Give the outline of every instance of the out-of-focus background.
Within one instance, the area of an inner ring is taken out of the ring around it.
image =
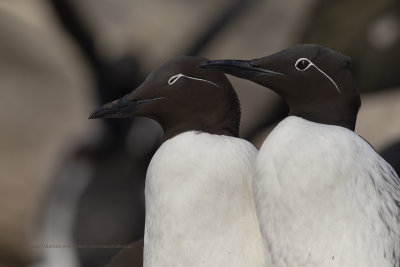
[[[168,0],[1,0],[0,6],[0,267],[35,266],[82,267],[103,266],[124,246],[143,237],[144,221],[144,181],[147,164],[160,143],[162,132],[156,123],[148,119],[95,121],[86,119],[91,111],[98,105],[122,96],[140,84],[151,70],[171,57],[182,54],[203,56],[211,59],[226,58],[250,59],[267,55],[298,43],[318,43],[352,56],[355,76],[362,94],[362,103],[356,131],[399,170],[400,155],[400,3],[396,0],[348,0],[344,1],[290,0]],[[272,127],[287,114],[287,108],[275,94],[255,84],[229,77],[239,94],[242,106],[241,136],[259,146]]]

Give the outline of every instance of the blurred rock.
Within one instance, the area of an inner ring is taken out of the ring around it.
[[[0,208],[2,212],[0,219],[0,263],[6,266],[16,266],[30,262],[33,258],[32,251],[33,235],[41,206],[52,175],[71,144],[78,142],[92,134],[93,127],[86,127],[86,119],[91,107],[90,93],[87,89],[88,85],[85,69],[77,57],[72,46],[63,36],[58,34],[50,15],[46,13],[47,8],[38,1],[1,1],[0,6],[0,58],[0,122],[1,126],[0,137]]]
[[[400,67],[400,3],[396,0],[385,0],[381,1],[369,0],[357,0],[341,1],[328,0],[316,2],[313,14],[309,19],[308,26],[303,35],[302,42],[309,43],[316,43],[329,47],[346,54],[352,57],[355,75],[361,92],[365,92],[390,88],[400,85],[400,77],[397,72]]]
[[[356,128],[356,132],[368,141],[376,150],[380,151],[386,146],[400,139],[400,88],[393,88],[393,89],[380,92],[371,93],[363,95],[361,99],[362,103],[359,113]]]
[[[400,140],[399,140],[395,142],[389,145],[388,145],[383,149],[382,150],[380,154],[386,161],[390,163],[393,168],[394,168],[398,175],[400,175]]]

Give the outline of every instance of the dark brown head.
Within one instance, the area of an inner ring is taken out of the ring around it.
[[[89,118],[117,118],[141,116],[148,117],[157,121],[162,127],[164,131],[164,139],[168,139],[180,133],[193,130],[216,134],[238,136],[240,120],[240,105],[236,93],[223,72],[216,70],[211,70],[199,68],[200,64],[207,62],[207,59],[194,57],[180,56],[168,61],[153,71],[140,86],[131,93],[119,99],[101,106],[94,111]]]
[[[299,116],[314,122],[342,126],[354,130],[358,111],[361,103],[355,83],[349,68],[351,59],[344,55],[322,46],[307,44],[295,46],[263,58],[251,60],[223,60],[209,61],[201,66],[208,69],[217,69],[238,77],[247,79],[269,88],[282,96],[289,106],[291,115]]]

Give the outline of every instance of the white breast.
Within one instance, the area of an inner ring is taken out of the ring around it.
[[[253,165],[257,152],[254,146],[244,140],[236,138],[195,132],[188,132],[179,135],[165,142],[156,153],[151,162],[147,173],[145,194],[146,198],[146,217],[144,257],[144,266],[265,266],[263,256],[262,240],[256,216],[252,195],[251,185]]]
[[[280,123],[265,141],[256,160],[256,170],[253,187],[257,209],[264,241],[269,249],[276,266],[364,266],[399,266],[400,252],[400,215],[399,211],[400,189],[398,178],[391,167],[361,138],[353,132],[342,127],[313,123],[297,117],[289,117]]]

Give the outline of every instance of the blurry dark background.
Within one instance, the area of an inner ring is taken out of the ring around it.
[[[362,96],[362,106],[359,114],[356,131],[365,138],[388,160],[399,170],[400,163],[400,2],[393,0],[287,1],[273,0],[168,0],[2,0],[0,6],[0,267],[32,266],[83,267],[102,266],[125,245],[143,237],[144,219],[144,179],[148,163],[159,144],[162,134],[160,127],[149,119],[95,121],[86,119],[91,111],[98,105],[124,95],[140,84],[151,70],[171,57],[182,54],[203,56],[211,59],[224,58],[254,58],[264,56],[298,43],[318,43],[352,56],[354,71]],[[239,95],[242,106],[241,136],[259,146],[273,126],[286,115],[287,109],[275,94],[257,85],[231,77],[230,78]],[[43,248],[42,246],[63,245],[81,245],[81,248]],[[95,244],[104,248],[89,248]]]

